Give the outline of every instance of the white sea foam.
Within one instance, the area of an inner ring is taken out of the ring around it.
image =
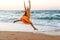
[[[29,25],[22,24],[14,23],[0,23],[0,31],[14,31],[25,32],[29,32],[38,33],[42,33],[52,35],[60,35],[60,29],[55,27],[43,26],[34,26],[39,30],[33,30],[33,28]]]

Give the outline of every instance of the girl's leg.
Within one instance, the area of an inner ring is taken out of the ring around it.
[[[22,20],[15,20],[13,23],[20,21]]]
[[[31,22],[31,26],[32,26],[34,30],[38,30],[39,29],[35,28],[33,24]]]

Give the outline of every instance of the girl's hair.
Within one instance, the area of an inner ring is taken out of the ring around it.
[[[26,13],[22,16],[26,16],[27,13],[25,9],[24,13]]]

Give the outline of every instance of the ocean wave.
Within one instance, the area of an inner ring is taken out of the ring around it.
[[[32,22],[34,25],[43,25],[43,26],[46,25],[46,26],[58,26],[58,24],[60,24],[60,10],[33,10],[31,11],[31,20],[32,20]],[[3,10],[3,11],[0,11],[0,22],[13,22],[14,20],[20,19],[24,15],[24,11],[17,10],[17,11],[15,10],[15,11],[13,11],[11,10],[11,11],[9,11],[7,10],[7,11],[6,10],[5,11]],[[57,21],[54,21],[54,20],[57,20]],[[53,20],[53,21],[52,20]]]
[[[60,20],[60,17],[43,17],[39,18],[33,18],[35,19],[46,20]]]

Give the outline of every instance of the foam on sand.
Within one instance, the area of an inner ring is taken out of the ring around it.
[[[42,33],[52,35],[60,35],[60,31],[56,31],[55,29],[57,28],[53,27],[43,26],[34,26],[39,30],[33,30],[33,28],[29,25],[22,24],[12,23],[0,23],[0,31],[14,31],[25,32],[29,32],[38,33]]]

